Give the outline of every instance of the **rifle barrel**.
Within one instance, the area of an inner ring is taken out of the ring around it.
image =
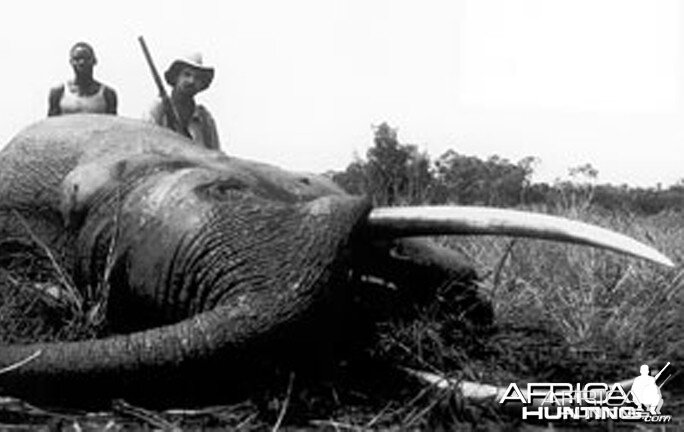
[[[152,58],[143,36],[139,36],[138,39],[144,55],[156,85],[165,110],[168,116],[169,122],[169,126],[174,130],[189,137],[189,133],[181,126],[180,117],[175,107],[169,97],[159,74],[155,66]]]
[[[667,368],[670,364],[670,362],[667,362],[667,363],[658,373],[655,377],[654,380],[657,381],[660,376]]]

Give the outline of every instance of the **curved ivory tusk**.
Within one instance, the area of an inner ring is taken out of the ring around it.
[[[476,382],[452,379],[436,374],[430,372],[415,370],[407,368],[401,368],[406,372],[427,384],[440,389],[454,389],[460,392],[465,400],[480,402],[499,402],[506,394],[508,388]],[[611,388],[616,385],[620,385],[626,391],[631,389],[634,379],[629,379],[611,384]],[[595,398],[604,398],[607,391],[598,389],[592,391],[591,396]],[[541,406],[543,401],[537,398],[532,401],[532,406]],[[521,389],[521,392],[525,399],[529,399],[527,389]],[[568,403],[572,401],[572,397],[568,395],[560,395],[559,399],[569,399]]]
[[[498,208],[467,206],[421,206],[417,207],[385,207],[373,209],[368,218],[368,224],[373,233],[381,236],[400,237],[432,235],[505,235],[553,240],[599,247],[635,256],[668,266],[673,267],[673,262],[655,249],[629,237],[594,225],[549,215]]]

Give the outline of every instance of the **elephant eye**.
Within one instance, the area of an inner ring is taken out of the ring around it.
[[[248,185],[242,181],[237,179],[226,179],[203,185],[197,188],[197,193],[211,199],[223,199],[229,197],[234,192],[245,191],[248,187]]]

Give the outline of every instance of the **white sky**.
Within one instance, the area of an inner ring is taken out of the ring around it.
[[[371,125],[385,121],[399,129],[400,142],[417,144],[435,158],[450,148],[465,154],[486,157],[495,153],[514,161],[531,154],[542,159],[537,179],[548,181],[566,175],[568,167],[590,162],[599,170],[599,181],[652,186],[661,181],[666,186],[684,177],[684,3],[678,0],[374,0],[128,1],[20,1],[4,7],[0,38],[4,100],[0,125],[0,142],[5,143],[20,129],[46,115],[48,89],[72,76],[67,53],[73,43],[82,39],[93,44],[99,60],[95,77],[118,90],[121,116],[138,117],[157,93],[137,42],[137,35],[144,35],[161,73],[174,55],[200,49],[217,71],[213,86],[198,97],[215,115],[226,152],[291,168],[318,172],[346,167],[355,153],[363,155],[372,142]]]

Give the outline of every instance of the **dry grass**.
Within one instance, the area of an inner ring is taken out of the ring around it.
[[[301,427],[332,430],[411,429],[508,430],[547,430],[545,425],[528,425],[492,406],[467,403],[454,391],[431,388],[401,372],[401,367],[411,367],[451,377],[506,385],[512,381],[611,382],[635,376],[642,363],[660,366],[669,361],[678,366],[684,361],[684,275],[681,268],[667,269],[600,250],[535,241],[482,237],[440,239],[469,258],[481,276],[480,289],[492,302],[496,319],[492,326],[474,325],[454,303],[459,298],[453,286],[442,287],[431,304],[416,306],[413,319],[394,319],[376,324],[377,337],[360,364],[343,364],[334,379],[319,384],[285,372],[272,388],[240,403],[192,410],[153,412],[117,400],[108,413],[47,412],[13,399],[0,399],[0,429],[5,425],[47,427],[69,430],[131,430],[141,427],[163,429],[233,428],[259,430]],[[4,269],[0,271],[0,339],[6,342],[81,338],[100,333],[106,290],[99,289],[85,295],[77,307],[58,295],[66,287],[50,260],[40,260],[21,251],[3,258]],[[610,228],[652,244],[678,263],[684,261],[684,216],[675,213],[646,217],[592,213],[586,205],[550,211]],[[680,380],[665,385],[663,412],[676,416],[671,431],[684,426],[684,394]],[[609,425],[615,430],[632,430],[634,425]],[[383,369],[364,370],[367,364]]]
[[[109,292],[108,280],[111,269],[111,259],[114,243],[110,247],[105,273],[100,284],[94,287],[88,286],[83,291],[78,289],[53,253],[33,232],[22,216],[15,212],[15,216],[22,224],[31,240],[29,244],[10,242],[0,246],[0,343],[24,343],[42,341],[87,339],[101,335],[105,326],[105,313]]]

